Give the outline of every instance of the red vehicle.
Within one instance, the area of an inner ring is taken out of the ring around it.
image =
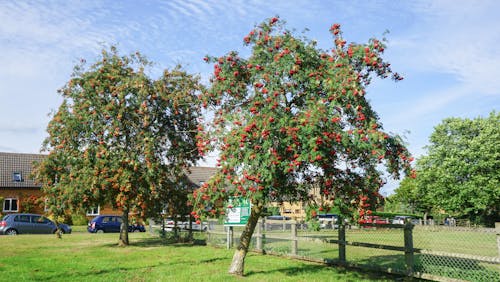
[[[358,222],[361,224],[367,223],[368,224],[387,224],[390,222],[386,219],[381,218],[378,216],[365,216],[365,217],[360,219]]]

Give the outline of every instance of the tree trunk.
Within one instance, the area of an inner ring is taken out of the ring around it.
[[[233,256],[231,265],[229,269],[229,273],[234,275],[243,276],[244,272],[244,261],[250,245],[251,239],[259,218],[262,212],[262,205],[254,205],[251,209],[251,213],[248,221],[246,225],[244,230],[241,235],[239,244]]]
[[[56,224],[56,229],[55,234],[56,238],[61,239],[62,239],[62,231],[60,227],[59,222],[57,220],[57,216],[55,221],[54,219],[55,226]]]
[[[120,231],[119,246],[127,246],[129,245],[128,228],[128,222],[129,224],[128,215],[128,208],[126,208],[124,207],[122,215],[122,222],[120,227]]]

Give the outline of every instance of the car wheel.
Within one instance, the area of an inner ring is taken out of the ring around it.
[[[16,235],[18,234],[17,230],[13,229],[10,229],[6,231],[6,235]]]
[[[95,232],[98,233],[104,233],[104,230],[100,229],[99,229]]]

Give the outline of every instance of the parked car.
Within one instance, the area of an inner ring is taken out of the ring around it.
[[[144,225],[137,223],[133,223],[135,224],[129,225],[129,232],[145,232],[146,230]]]
[[[56,232],[57,228],[55,223],[49,219],[41,215],[37,214],[20,213],[18,214],[9,214],[4,217],[0,222],[0,234],[5,235],[30,234],[51,234]],[[70,234],[72,230],[71,227],[65,224],[59,224],[62,233]]]
[[[323,229],[334,229],[338,228],[338,224],[337,223],[338,219],[338,215],[334,214],[320,214],[316,216],[320,224],[320,228]]]
[[[200,224],[197,224],[197,223],[193,221],[191,225],[191,230],[200,231],[207,231],[208,229],[208,223],[206,222],[200,222]],[[189,230],[189,222],[187,222],[185,226],[186,229]]]
[[[405,224],[407,220],[411,220],[414,219],[410,216],[395,216],[392,220],[392,224]]]
[[[274,215],[270,216],[266,216],[268,217],[265,219],[272,220],[289,220],[292,218],[285,216]]]
[[[191,224],[191,228],[192,230],[205,231],[208,229],[208,223],[206,222],[202,222],[199,224],[193,221]],[[174,229],[175,225],[175,221],[169,218],[165,220],[165,230],[167,231],[171,231]],[[178,221],[177,224],[177,228],[181,230],[189,230],[189,222],[187,221]]]
[[[87,228],[88,232],[93,233],[103,233],[116,232],[120,232],[120,228],[123,221],[121,216],[111,215],[99,215],[90,221]],[[145,227],[141,224],[134,224],[128,226],[128,231],[131,232],[139,231],[141,232],[145,232]]]
[[[361,224],[387,224],[390,222],[386,219],[381,218],[378,216],[366,216],[366,217],[359,220],[358,222]]]

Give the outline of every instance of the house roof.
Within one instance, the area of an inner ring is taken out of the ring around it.
[[[32,154],[14,153],[10,153],[0,152],[0,188],[38,188],[42,186],[35,183],[31,175],[33,166],[33,162],[42,160],[45,156],[41,154]],[[14,181],[14,173],[20,173],[23,181]]]
[[[33,168],[33,163],[36,161],[40,161],[47,155],[36,154],[8,153],[0,152],[0,188],[40,188],[41,184],[36,184],[30,176]],[[189,180],[195,185],[199,187],[202,182],[206,182],[210,177],[216,173],[217,168],[209,167],[190,167],[191,172],[188,176]],[[21,173],[23,181],[20,182],[14,181],[14,173]]]
[[[218,169],[213,167],[191,167],[190,170],[191,172],[188,176],[189,180],[194,184],[197,186],[201,186],[202,183],[207,182],[210,177],[216,173]]]

